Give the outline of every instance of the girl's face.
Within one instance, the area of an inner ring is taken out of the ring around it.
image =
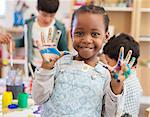
[[[49,13],[39,10],[38,21],[40,25],[40,26],[45,27],[49,26],[54,19],[55,17],[55,13]]]
[[[83,12],[85,13],[79,13],[75,18],[73,24],[72,32],[73,44],[74,49],[78,52],[79,58],[82,60],[94,60],[97,56],[98,53],[102,47],[102,45],[105,39],[109,37],[108,32],[105,32],[105,28],[103,16],[99,14],[95,14],[89,13]]]

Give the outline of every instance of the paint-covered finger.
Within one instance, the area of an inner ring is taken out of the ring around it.
[[[129,63],[132,53],[132,50],[129,50],[127,55],[124,61],[126,64]]]
[[[132,68],[133,64],[135,63],[136,59],[135,57],[132,57],[131,61],[129,63],[130,68]]]
[[[121,47],[120,50],[119,55],[119,59],[123,60],[124,56],[124,47]]]
[[[50,47],[54,47],[52,48],[56,47],[56,44],[55,43],[47,42],[49,43],[45,43],[44,46]]]
[[[52,30],[53,29],[49,28],[48,37],[48,41],[52,41],[51,38],[51,34]]]
[[[41,32],[41,41],[43,45],[45,43],[44,34],[45,33]]]
[[[121,65],[122,60],[123,62],[124,54],[124,47],[121,47],[120,50],[118,59],[116,67],[120,67]]]
[[[52,42],[51,38],[50,40],[49,38],[47,41],[48,44],[51,44]]]

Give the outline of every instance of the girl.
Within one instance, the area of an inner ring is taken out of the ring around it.
[[[109,38],[108,27],[109,23],[109,19],[105,11],[102,7],[90,5],[88,6],[83,6],[74,12],[72,19],[71,32],[71,36],[73,40],[73,46],[77,53],[76,55],[71,54],[63,56],[59,59],[58,54],[55,59],[51,60],[49,63],[43,59],[43,62],[41,68],[37,69],[35,73],[35,79],[33,82],[33,97],[34,101],[38,104],[42,104],[43,110],[42,117],[99,117],[103,116],[108,117],[121,117],[121,112],[123,105],[122,101],[124,96],[124,91],[123,85],[124,75],[122,75],[123,69],[124,64],[120,64],[120,69],[118,73],[119,82],[116,81],[113,74],[111,79],[110,74],[106,68],[116,73],[116,69],[109,67],[104,68],[102,63],[99,62],[98,55],[99,52],[105,39]],[[123,62],[122,58],[123,56],[123,49],[121,49],[120,59],[118,63]]]

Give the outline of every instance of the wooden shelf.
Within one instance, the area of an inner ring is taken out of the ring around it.
[[[148,42],[150,42],[150,36],[140,36],[139,41]]]
[[[150,8],[141,8],[140,12],[141,11],[142,12],[146,12],[150,13]]]
[[[134,9],[131,7],[104,7],[106,11],[110,11],[119,12],[130,12]],[[79,8],[81,6],[73,6],[73,10],[75,10]]]
[[[134,9],[130,7],[103,7],[107,10],[105,11],[113,11],[116,12],[114,11],[119,12],[130,12]]]
[[[150,96],[142,96],[140,102],[142,104],[150,104]]]
[[[26,60],[24,59],[13,59],[13,64],[25,64],[26,62]],[[9,61],[10,63],[10,60]]]

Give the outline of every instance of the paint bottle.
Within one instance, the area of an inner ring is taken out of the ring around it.
[[[7,91],[5,92],[4,93],[2,99],[2,106],[3,108],[7,108],[9,104],[10,105],[12,102],[13,97],[12,92]]]
[[[26,108],[28,105],[28,94],[26,93],[19,93],[18,96],[18,106],[21,108]]]

